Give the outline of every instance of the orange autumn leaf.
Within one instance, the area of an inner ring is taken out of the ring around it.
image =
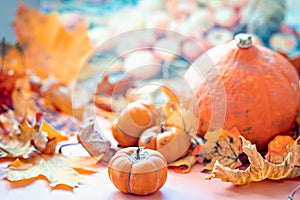
[[[14,74],[10,74],[10,72],[6,70],[2,70],[0,73],[0,110],[0,114],[7,111],[7,108],[12,108],[12,94],[14,90],[15,86],[16,80],[20,78],[21,76],[18,74],[12,73]]]
[[[13,46],[5,43],[5,38],[3,38],[0,45],[0,50],[1,54],[0,59],[0,114],[7,111],[7,109],[11,109],[13,107],[12,104],[12,94],[14,90],[16,82],[19,78],[23,77],[24,73],[24,65],[21,59],[22,55],[21,51],[17,45]]]
[[[16,115],[17,114],[23,116],[25,115],[30,116],[34,116],[38,111],[39,113],[39,109],[36,104],[37,99],[36,99],[32,93],[29,82],[29,77],[25,75],[21,78],[15,81],[15,84],[14,89],[11,95],[13,108]]]
[[[68,137],[64,135],[63,135],[58,131],[51,126],[51,125],[46,122],[47,121],[42,120],[42,122],[40,126],[40,130],[41,132],[45,132],[47,133],[47,137],[50,139],[56,139],[57,142],[59,142],[63,141],[68,140]]]
[[[104,75],[101,81],[97,84],[96,95],[105,96],[111,96],[116,95],[125,94],[128,89],[134,85],[134,80],[130,78],[127,78],[121,79],[113,83],[110,80],[110,79],[108,75]]]
[[[90,172],[99,172],[98,168],[96,164],[98,160],[92,157],[82,157],[64,156],[60,154],[50,155],[43,155],[36,156],[32,158],[26,159],[17,159],[13,162],[8,165],[6,173],[7,179],[10,181],[17,181],[35,178],[39,177],[41,175],[47,178],[50,183],[50,187],[54,187],[58,185],[65,185],[73,188],[76,187],[83,178],[79,172],[80,170]]]
[[[168,166],[173,168],[175,172],[184,174],[185,173],[191,172],[190,171],[192,167],[196,162],[196,160],[195,156],[191,155],[189,155],[176,161],[168,165]]]
[[[76,78],[77,73],[92,49],[92,46],[87,34],[87,25],[82,25],[77,27],[71,31],[67,30],[60,21],[58,13],[44,14],[35,9],[28,7],[21,3],[20,2],[16,15],[14,25],[16,35],[18,40],[24,51],[26,66],[31,69],[33,73],[44,79],[51,75],[63,82],[68,83]]]
[[[40,126],[41,114],[38,112],[33,120],[29,120],[28,117],[24,117],[20,123],[15,117],[15,113],[10,111],[4,115],[0,115],[0,125],[1,123],[0,132],[0,158],[3,157],[14,158],[12,157],[26,158],[30,157],[36,153],[50,154],[54,154],[56,149],[56,145],[57,141],[62,141],[68,139],[61,134],[52,127],[46,121],[42,121]]]

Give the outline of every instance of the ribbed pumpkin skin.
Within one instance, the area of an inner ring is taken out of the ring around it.
[[[137,147],[128,147],[120,150],[115,154],[109,163],[108,168],[108,172],[110,179],[117,188],[121,191],[125,193],[129,193],[139,195],[146,195],[151,194],[157,191],[165,184],[167,177],[167,165],[166,161],[162,155],[158,152],[153,150],[147,149],[149,157],[148,158],[137,162],[134,162],[128,158],[133,152],[137,150]]]
[[[296,71],[292,65],[283,57],[267,48],[257,45],[253,45],[249,48],[242,49],[236,45],[235,41],[232,41],[227,44],[209,49],[206,54],[215,65],[223,82],[226,96],[226,115],[223,129],[230,129],[236,126],[243,136],[252,142],[256,144],[257,148],[261,150],[266,148],[269,141],[275,136],[282,133],[287,133],[290,129],[294,121],[299,108],[299,101],[300,97],[299,86],[299,79]],[[190,67],[185,74],[185,79],[191,88],[197,101],[199,118],[198,125],[198,131],[200,135],[204,136],[209,126],[211,119],[211,99],[207,84],[201,77],[195,67]],[[216,75],[202,70],[202,75],[210,80],[214,80]],[[215,88],[214,91],[218,92],[219,88]]]

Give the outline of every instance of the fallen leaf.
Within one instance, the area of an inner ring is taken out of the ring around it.
[[[0,57],[0,92],[0,114],[7,111],[8,109],[12,109],[12,94],[14,90],[16,81],[24,75],[24,69],[20,70],[21,66],[23,67],[22,61],[20,59],[20,54],[16,49],[18,48],[13,48],[12,46],[5,43],[5,39],[4,38],[1,42],[0,47],[1,56]]]
[[[61,22],[58,13],[45,14],[36,9],[26,6],[22,3],[20,3],[17,10],[14,23],[15,32],[20,45],[24,51],[26,65],[32,72],[42,79],[45,79],[51,75],[53,76],[63,83],[69,83],[73,80],[75,80],[80,69],[86,60],[88,55],[92,50],[93,48],[87,34],[87,25],[82,24],[70,31],[65,28]]]
[[[26,115],[29,116],[34,116],[40,110],[37,105],[36,103],[37,99],[33,97],[32,90],[31,92],[29,81],[29,76],[25,76],[16,80],[14,89],[11,95],[13,108],[15,113],[22,116]]]
[[[96,130],[95,131],[95,126],[94,121],[90,121],[90,122],[85,124],[81,126],[81,130],[79,132],[77,136],[78,140],[82,145],[89,153],[92,157],[97,157],[101,156],[101,161],[105,163],[108,163],[113,155],[116,153],[116,149],[112,148],[109,140],[105,138],[105,136]]]
[[[239,138],[239,131],[235,128],[230,131],[226,130],[207,132],[205,135],[205,143],[199,148],[199,152],[194,154],[198,159],[203,158],[203,162],[205,163],[204,171],[209,171],[213,170],[214,165],[216,161],[217,161],[225,166],[233,169],[238,167],[242,165],[241,161],[239,160],[239,156],[242,152],[241,151],[241,142]]]
[[[190,111],[182,107],[180,103],[179,98],[176,93],[166,86],[163,86],[159,89],[166,95],[167,99],[164,105],[163,106],[162,113],[163,111],[165,119],[165,123],[166,125],[175,126],[181,126],[185,132],[187,134],[192,137],[197,134],[197,130],[198,120],[194,114]]]
[[[256,150],[256,145],[250,144],[252,143],[241,136],[242,142],[243,151],[248,157],[250,164],[246,170],[231,169],[223,165],[217,161],[216,162],[213,169],[212,174],[206,177],[207,180],[218,178],[225,182],[231,182],[237,185],[241,185],[249,183],[253,181],[261,181],[265,179],[278,180],[286,178],[294,178],[300,176],[300,167],[296,165],[298,159],[300,154],[300,148],[298,143],[299,137],[290,148],[288,153],[286,157],[281,164],[277,164],[271,163],[263,158],[261,154]]]
[[[95,96],[94,99],[95,106],[100,109],[106,112],[111,112],[109,113],[113,112],[113,109],[111,103],[112,105],[112,98],[107,96],[105,97],[103,97]]]
[[[118,80],[113,83],[110,80],[110,79],[109,75],[105,74],[100,82],[97,84],[96,95],[105,96],[111,96],[125,94],[128,89],[129,88],[134,86],[134,80],[131,78],[126,78]]]
[[[191,170],[192,166],[196,163],[196,159],[195,156],[191,155],[189,155],[172,163],[168,165],[168,166],[173,168],[175,172],[180,173],[187,173]]]
[[[12,132],[10,132],[6,135],[2,135],[2,137],[0,137],[0,151],[3,153],[0,153],[1,157],[28,157],[32,154],[38,150],[31,143],[31,141],[34,137],[35,132],[34,128],[29,125],[27,120],[24,120],[22,123],[18,124],[18,127],[15,127]],[[15,121],[13,121],[13,126],[16,126]],[[39,137],[35,139],[39,140]],[[44,144],[39,143],[42,145]]]
[[[41,175],[47,178],[50,183],[51,188],[61,184],[69,186],[73,188],[79,185],[79,181],[83,178],[77,170],[82,170],[90,172],[98,172],[98,169],[96,165],[97,161],[95,158],[89,157],[80,157],[64,156],[59,154],[51,156],[42,154],[29,159],[17,159],[13,162],[8,165],[6,173],[7,179],[10,181],[19,181],[24,179],[28,179],[35,178]]]
[[[2,116],[1,121],[6,121],[4,126],[2,122],[2,129],[4,132],[0,134],[0,157],[6,157],[10,158],[14,157],[27,158],[38,153],[51,154],[55,154],[56,142],[59,141],[68,139],[56,130],[50,126],[47,122],[43,121],[38,112],[32,121],[27,118],[29,117],[24,117],[20,122],[15,118],[14,113],[12,113],[6,117]],[[41,125],[39,124],[41,120]]]
[[[54,139],[54,138],[58,141],[56,142],[61,142],[69,139],[68,138],[68,137],[64,135],[55,129],[48,123],[44,120],[42,120],[42,122],[40,126],[40,130],[38,131],[45,132],[47,133],[47,137],[50,139]]]
[[[19,77],[20,76],[14,73],[11,74],[10,71],[5,70],[1,70],[0,75],[0,114],[7,111],[8,109],[12,109],[12,94],[14,90],[16,81]]]
[[[45,107],[50,108],[58,112],[62,112],[66,114],[72,115],[75,110],[75,108],[73,111],[72,93],[72,89],[66,85],[65,85],[61,83],[57,83],[53,85],[52,86],[47,92],[44,93],[45,104],[44,102]],[[83,106],[79,108],[81,114],[78,115],[81,115],[82,113],[84,108]]]

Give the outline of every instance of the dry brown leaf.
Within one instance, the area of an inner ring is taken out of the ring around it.
[[[78,140],[82,145],[89,153],[92,156],[97,157],[101,156],[101,161],[105,163],[108,163],[112,156],[116,153],[116,149],[112,148],[109,140],[105,138],[105,136],[97,131],[94,126],[94,121],[90,121],[90,122],[83,125],[82,126],[80,131],[77,136]]]
[[[239,131],[234,127],[231,131],[225,130],[221,130],[209,132],[205,133],[205,142],[203,146],[199,149],[199,153],[194,155],[198,158],[202,158],[205,165],[204,171],[209,171],[213,170],[214,165],[216,161],[217,161],[223,165],[232,169],[239,167],[243,163],[239,160],[239,156],[241,152],[241,142],[239,138]]]
[[[81,157],[63,156],[59,154],[51,156],[42,154],[43,155],[36,156],[32,158],[23,160],[17,159],[13,162],[8,165],[6,173],[7,179],[10,181],[19,181],[19,180],[35,178],[41,175],[47,178],[50,183],[50,187],[54,187],[61,184],[66,185],[72,188],[78,186],[79,181],[83,178],[77,170],[81,171],[80,170],[92,172],[98,172],[98,169],[96,165],[97,159],[90,157]]]
[[[263,158],[261,154],[257,151],[256,146],[251,144],[252,143],[241,136],[239,137],[242,139],[243,149],[244,153],[247,155],[250,163],[249,167],[245,170],[241,170],[237,169],[234,170],[224,166],[217,161],[214,166],[212,174],[206,177],[207,180],[210,180],[214,178],[219,178],[225,182],[232,182],[233,184],[240,185],[246,184],[253,181],[261,181],[265,179],[279,180],[279,179],[300,177],[300,167],[295,165],[299,158],[300,152],[300,148],[298,144],[298,138],[290,148],[288,153],[286,157],[282,163],[278,164],[271,163]]]
[[[66,140],[67,138],[50,126],[47,122],[43,121],[41,122],[41,126],[39,125],[41,118],[39,112],[31,122],[26,116],[20,123],[15,118],[14,113],[12,113],[7,116],[1,115],[1,122],[3,121],[1,128],[3,132],[0,133],[0,157],[20,157],[27,158],[34,154],[38,153],[36,152],[51,154],[55,153],[56,143],[58,141]]]
[[[26,6],[22,3],[20,3],[15,16],[14,26],[16,35],[19,42],[24,51],[26,66],[31,69],[34,74],[43,79],[44,79],[52,75],[60,81],[65,83],[69,83],[76,78],[80,68],[93,48],[87,34],[87,26],[84,24],[77,27],[70,31],[66,29],[60,21],[58,13],[46,14],[41,13],[38,9],[34,9]]]
[[[1,157],[28,157],[32,154],[37,151],[36,147],[30,143],[35,138],[37,142],[38,140],[40,146],[46,145],[45,139],[41,139],[42,135],[39,136],[41,137],[35,137],[36,130],[30,125],[26,119],[18,125],[16,121],[12,121],[14,129],[12,130],[8,134],[0,136],[0,152]]]
[[[36,102],[37,100],[33,97],[29,82],[30,77],[29,79],[28,75],[18,79],[15,83],[15,87],[11,95],[13,107],[16,114],[24,116],[25,115],[30,116],[34,116],[40,109],[37,107]]]

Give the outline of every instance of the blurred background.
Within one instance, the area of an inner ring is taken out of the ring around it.
[[[143,28],[158,28],[172,30],[199,41],[205,40],[205,45],[214,46],[228,41],[232,39],[234,34],[241,32],[249,32],[253,33],[256,41],[275,50],[283,52],[292,57],[299,55],[300,15],[299,17],[300,4],[300,0],[188,0],[22,0],[25,4],[35,7],[45,13],[58,12],[64,25],[70,29],[83,22],[88,24],[89,28],[89,36],[94,43],[100,43],[112,36],[125,31]],[[15,12],[17,5],[20,1],[14,0],[12,1],[5,1],[0,8],[0,15],[1,37],[5,36],[8,42],[14,43],[15,39],[12,25]]]

